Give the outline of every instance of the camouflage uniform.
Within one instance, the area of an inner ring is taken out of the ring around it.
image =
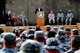
[[[57,20],[58,24],[62,24],[63,26],[64,17],[64,13],[63,13],[60,11],[57,15]]]
[[[16,48],[16,35],[13,33],[7,32],[2,34],[3,36],[4,42],[3,40],[4,45],[2,46],[4,46],[0,51],[2,53],[16,53],[15,46]]]
[[[53,11],[51,11],[48,15],[49,21],[49,23],[50,25],[52,20],[54,24],[55,22],[55,14],[54,16]]]
[[[72,12],[70,11],[72,10],[69,10],[66,16],[66,25],[69,25],[67,24],[71,25],[72,20],[74,16]],[[68,24],[68,22],[69,22],[69,23]]]

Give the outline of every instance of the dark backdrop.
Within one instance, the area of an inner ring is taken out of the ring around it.
[[[4,24],[5,22],[4,14],[5,12],[5,0],[0,0],[0,24]]]

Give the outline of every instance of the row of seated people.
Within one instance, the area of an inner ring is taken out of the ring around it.
[[[55,13],[51,10],[47,17],[48,17],[48,18],[49,24],[53,24],[60,25],[72,25],[73,24],[73,20],[75,25],[76,21],[74,21],[75,19],[75,17],[72,11],[70,10],[68,10],[68,11],[65,16],[65,12],[64,14],[62,10],[58,10],[60,11],[56,14],[53,14]],[[11,25],[9,26],[16,25],[20,24],[19,25],[21,24],[24,25],[28,24],[28,17],[24,14],[23,10],[20,15],[16,16],[13,12],[9,11],[4,15],[4,17],[6,21],[6,25]],[[47,23],[48,23],[48,22],[44,22]],[[47,19],[47,18],[46,17],[46,19]],[[56,23],[57,23],[58,24],[56,24]]]
[[[57,25],[72,25],[72,22],[74,18],[74,15],[71,10],[68,10],[67,14],[66,15],[61,11],[63,10],[59,10],[59,14],[58,12],[56,16],[52,10],[51,10],[49,14],[48,15],[49,20],[48,18],[49,22],[49,24],[53,24],[57,23]]]

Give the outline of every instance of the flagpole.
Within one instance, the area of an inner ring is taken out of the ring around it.
[[[39,7],[43,6],[42,5],[42,0],[39,0]]]

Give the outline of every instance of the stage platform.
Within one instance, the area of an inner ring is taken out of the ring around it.
[[[1,28],[6,32],[12,32],[12,29],[15,27],[19,27],[17,28],[22,27],[25,29],[28,29],[30,27],[36,27],[34,26],[10,26],[0,25]],[[71,29],[76,28],[80,29],[80,25],[54,25],[50,27],[58,27],[59,29],[59,26],[64,26],[64,28],[70,28]],[[46,27],[46,26],[41,26],[41,28],[45,33]]]

